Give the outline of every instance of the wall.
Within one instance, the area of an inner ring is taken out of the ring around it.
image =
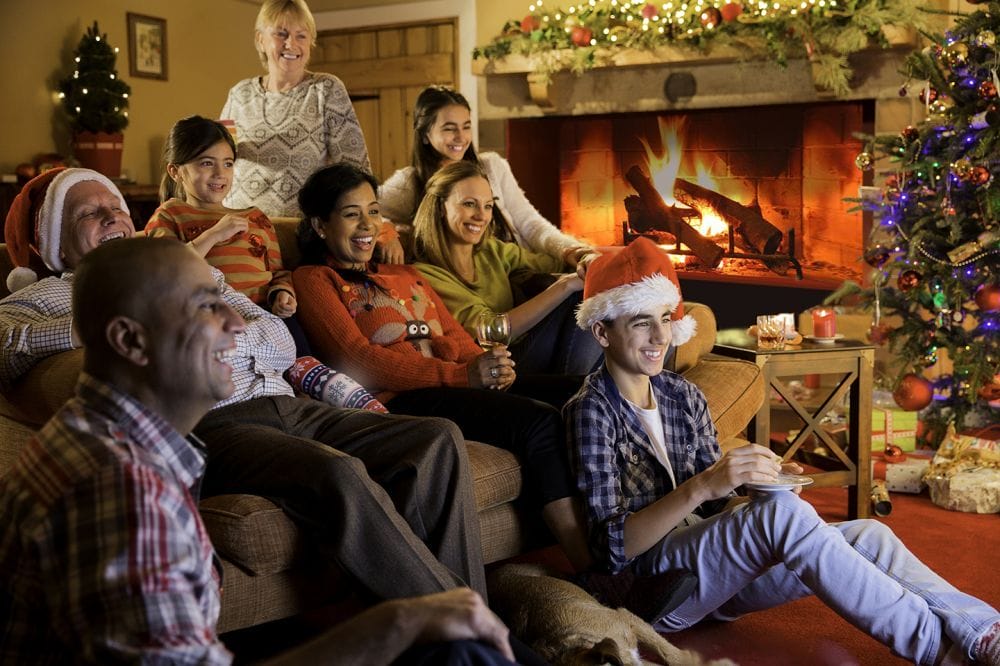
[[[0,107],[0,173],[11,173],[18,162],[30,161],[38,153],[53,151],[69,155],[69,136],[52,91],[60,78],[71,71],[72,53],[84,32],[95,19],[111,44],[120,50],[116,65],[120,76],[133,88],[130,100],[130,125],[125,131],[123,170],[139,183],[159,180],[159,159],[165,134],[175,120],[195,113],[217,117],[230,86],[238,80],[261,72],[252,41],[252,30],[259,4],[237,0],[186,1],[168,0],[88,0],[85,4],[75,0],[3,0],[0,4],[0,86],[6,100]],[[168,81],[145,79],[129,76],[126,11],[167,19]]]

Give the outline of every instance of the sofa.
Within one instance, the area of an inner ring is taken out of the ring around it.
[[[230,495],[207,498],[200,502],[202,517],[224,567],[224,592],[219,628],[221,633],[287,617],[343,599],[352,586],[346,576],[312,557],[304,536],[276,505],[261,497],[249,495]],[[715,316],[707,306],[687,302],[686,309],[698,322],[698,335],[675,351],[671,368],[694,382],[705,394],[723,447],[734,444],[764,399],[763,381],[756,364],[711,355],[716,333]],[[537,534],[519,515],[514,503],[521,491],[521,477],[518,460],[511,453],[482,443],[468,442],[476,502],[481,526],[483,555],[487,564],[509,558],[539,545]],[[0,473],[9,468],[23,442],[47,420],[71,394],[82,363],[82,350],[74,350],[45,358],[8,393],[0,395]],[[294,219],[275,220],[285,265],[294,268],[298,259]],[[0,286],[4,281],[11,265],[5,246],[0,254]]]

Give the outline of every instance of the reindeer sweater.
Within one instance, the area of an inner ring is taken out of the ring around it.
[[[309,338],[314,352],[322,361],[347,373],[371,391],[384,403],[402,391],[443,386],[468,386],[467,363],[482,352],[471,336],[461,327],[423,277],[410,266],[380,264],[364,283],[348,282],[329,266],[311,265],[299,267],[292,273],[299,304],[298,316]],[[426,356],[420,348],[429,348],[433,356]]]

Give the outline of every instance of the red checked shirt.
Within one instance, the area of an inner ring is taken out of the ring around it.
[[[192,495],[205,466],[198,441],[185,439],[160,417],[113,387],[83,374],[74,397],[25,446],[13,468],[0,482],[0,663],[63,664],[69,663],[230,664],[232,656],[219,641],[215,630],[220,608],[220,585],[213,563],[214,552]]]

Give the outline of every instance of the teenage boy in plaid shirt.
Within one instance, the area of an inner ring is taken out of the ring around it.
[[[797,493],[782,490],[754,495],[749,502],[733,493],[745,483],[775,483],[782,472],[802,472],[798,464],[785,463],[767,448],[752,443],[722,454],[704,396],[692,383],[662,368],[671,345],[681,345],[693,335],[693,320],[684,316],[679,289],[670,259],[650,241],[641,237],[619,253],[604,255],[590,264],[576,322],[592,333],[605,351],[605,366],[588,377],[580,391],[564,408],[578,487],[585,498],[593,555],[612,572],[630,569],[643,576],[676,569],[694,572],[699,581],[692,595],[654,625],[660,631],[680,631],[707,617],[728,620],[814,593],[850,622],[890,647],[896,654],[920,664],[963,663],[970,659],[1000,665],[1000,614],[988,605],[955,589],[915,558],[885,525],[867,519],[827,525]]]

